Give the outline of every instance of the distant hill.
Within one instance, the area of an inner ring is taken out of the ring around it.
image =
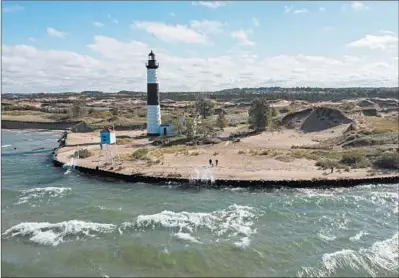
[[[303,100],[312,102],[328,100],[331,101],[340,101],[344,99],[362,98],[366,99],[371,98],[385,98],[398,99],[399,95],[399,87],[364,88],[360,87],[344,88],[332,88],[302,87],[286,88],[280,87],[261,87],[257,88],[233,88],[210,92],[160,92],[161,99],[168,99],[176,101],[183,100],[195,100],[200,95],[216,100],[223,101],[229,101],[236,98],[245,99],[245,101],[249,101],[264,94],[270,100],[282,99],[291,101],[294,100]],[[133,91],[123,90],[118,92],[108,93],[88,90],[81,92],[42,93],[32,94],[2,94],[2,99],[29,98],[33,99],[38,98],[67,98],[73,96],[86,96],[98,98],[109,98],[127,96],[138,98],[146,98],[146,92]]]

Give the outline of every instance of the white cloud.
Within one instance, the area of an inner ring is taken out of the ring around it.
[[[66,33],[59,31],[51,27],[48,27],[47,30],[47,34],[54,37],[60,38],[64,38],[66,35]]]
[[[161,22],[145,21],[137,21],[130,27],[144,30],[149,33],[161,40],[171,43],[172,42],[178,42],[190,44],[206,44],[210,42],[206,36],[202,33],[198,32],[186,25],[169,25],[165,23]]]
[[[284,6],[284,13],[287,14],[291,12],[294,8],[294,6],[292,5],[288,6]]]
[[[323,7],[320,7],[319,10],[321,12],[323,12],[327,10]]]
[[[197,6],[203,6],[208,8],[215,9],[223,6],[227,4],[226,3],[227,1],[222,2],[220,1],[194,1],[193,0],[192,5]]]
[[[349,9],[351,9],[353,11],[357,12],[370,10],[370,7],[363,3],[364,2],[356,1],[352,1],[350,5],[346,4],[345,3],[342,7],[342,10],[345,11]]]
[[[395,34],[395,32],[388,30],[380,30],[379,32],[383,34],[391,34],[391,35]]]
[[[305,8],[299,9],[295,9],[293,5],[289,5],[291,6],[284,6],[284,14],[288,14],[290,13],[297,14],[308,13],[309,11],[309,10]]]
[[[258,18],[254,17],[253,16],[252,21],[253,25],[256,27],[260,26],[260,23]]]
[[[137,41],[126,42],[104,36],[96,36],[88,46],[88,50],[97,56],[79,54],[75,52],[55,50],[44,50],[28,45],[3,45],[2,53],[3,73],[3,92],[52,92],[93,90],[112,91],[127,90],[146,91],[146,70],[144,66],[149,51],[153,47],[155,53],[160,64],[159,77],[161,91],[199,91],[202,87],[206,90],[216,90],[237,87],[280,86],[285,87],[308,86],[328,87],[371,86],[397,86],[398,80],[398,72],[397,61],[391,56],[379,56],[375,55],[367,57],[347,56],[315,56],[298,54],[294,55],[262,56],[247,51],[243,52],[227,53],[217,56],[203,54],[192,58],[183,58]]]
[[[119,21],[115,19],[109,14],[107,15],[108,19],[109,19],[116,24],[119,24]]]
[[[371,9],[365,4],[359,1],[355,1],[353,2],[352,2],[350,6],[352,10],[357,11],[363,11]]]
[[[102,27],[105,25],[103,23],[99,22],[95,21],[97,22],[93,22],[92,24],[97,27]]]
[[[308,13],[309,11],[309,10],[304,8],[302,9],[294,10],[293,13],[296,14]]]
[[[233,38],[238,41],[239,44],[241,45],[252,46],[256,44],[253,41],[249,40],[248,35],[254,31],[252,29],[246,30],[240,29],[238,30],[232,31],[230,34],[232,38]]]
[[[217,21],[205,20],[200,21],[196,20],[192,20],[191,22],[190,20],[190,27],[195,30],[203,34],[215,34],[222,33],[223,31],[223,27],[225,24],[221,22]]]
[[[16,4],[17,5],[7,6],[5,7],[1,10],[5,13],[16,12],[21,11],[25,9],[26,8],[20,5]]]
[[[376,36],[372,35],[366,35],[366,36],[360,39],[347,44],[348,47],[355,48],[361,48],[378,49],[385,50],[387,49],[398,48],[398,38],[397,36],[389,35]]]
[[[33,37],[29,37],[28,40],[33,42],[37,41],[37,39]]]
[[[173,12],[171,12],[168,14],[172,17],[175,17],[177,15]]]
[[[135,59],[138,57],[145,57],[145,53],[149,51],[149,46],[144,43],[138,41],[134,41],[123,43],[115,39],[105,36],[95,36],[92,44],[86,46],[94,51],[99,53],[106,58],[116,60]],[[128,56],[121,56],[120,53],[124,53]]]

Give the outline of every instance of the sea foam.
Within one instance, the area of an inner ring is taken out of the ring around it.
[[[176,238],[193,243],[200,244],[204,242],[195,233],[200,229],[212,232],[216,237],[225,236],[228,240],[239,237],[242,239],[233,245],[242,248],[248,247],[251,241],[249,237],[257,232],[253,225],[259,214],[256,209],[248,206],[232,205],[226,209],[214,211],[209,213],[201,212],[184,212],[163,211],[159,213],[150,215],[139,215],[133,222],[125,222],[119,225],[95,223],[76,220],[72,220],[58,223],[50,223],[44,222],[40,223],[28,222],[21,223],[12,227],[3,233],[3,237],[7,238],[24,237],[28,237],[30,242],[46,245],[51,245],[55,246],[63,242],[66,237],[71,240],[76,239],[80,239],[81,236],[92,237],[95,233],[100,234],[118,231],[121,235],[127,232],[136,232],[157,229],[166,229],[171,230]]]
[[[20,197],[16,204],[20,204],[27,203],[32,200],[36,200],[46,198],[44,197],[51,198],[62,197],[66,194],[71,191],[71,188],[67,187],[48,187],[44,188],[36,188],[25,190],[20,191]]]
[[[398,236],[399,233],[395,233],[392,237],[382,241],[378,241],[368,248],[362,248],[357,251],[349,249],[342,250],[331,253],[324,254],[320,263],[314,267],[304,267],[298,272],[298,276],[302,277],[304,276],[309,277],[323,277],[335,275],[339,268],[348,268],[365,271],[371,276],[375,277],[380,275],[380,270],[384,271],[399,272],[399,265],[398,261],[399,257]]]
[[[63,242],[66,237],[74,237],[78,238],[83,237],[94,237],[96,233],[109,233],[115,230],[116,226],[112,224],[107,224],[88,222],[76,220],[71,220],[58,223],[53,223],[43,222],[39,223],[35,222],[25,222],[14,226],[3,233],[2,236],[6,238],[23,237],[28,237],[29,241],[39,244],[55,246]]]

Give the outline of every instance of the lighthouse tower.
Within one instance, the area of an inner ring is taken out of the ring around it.
[[[161,116],[159,96],[159,87],[157,77],[157,70],[159,66],[155,58],[155,54],[151,50],[151,52],[148,56],[148,63],[146,64],[147,72],[147,136],[158,136],[160,133],[159,129],[161,124]]]

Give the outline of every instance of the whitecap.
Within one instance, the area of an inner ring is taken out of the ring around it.
[[[234,242],[234,246],[241,249],[245,249],[246,248],[250,245],[251,241],[249,237],[244,237],[239,240],[241,241]]]
[[[6,238],[23,237],[28,237],[30,241],[39,244],[56,246],[64,241],[65,238],[75,236],[77,240],[83,237],[94,237],[94,233],[109,233],[115,230],[116,226],[112,224],[95,223],[76,220],[71,220],[58,223],[38,222],[24,222],[14,226],[5,231],[2,236]]]
[[[180,239],[187,241],[188,241],[195,243],[199,244],[203,243],[196,238],[190,234],[188,233],[178,232],[173,235]]]
[[[5,145],[0,146],[3,148],[11,147],[11,145],[7,144]]]
[[[362,236],[367,235],[368,235],[368,233],[363,231],[360,231],[360,232],[356,234],[356,235],[349,238],[352,242],[360,240]]]
[[[332,241],[336,239],[336,236],[332,235],[327,235],[321,232],[318,233],[319,238],[321,238],[323,240],[328,241]]]
[[[339,268],[348,267],[355,270],[361,269],[367,272],[369,275],[374,277],[379,275],[379,270],[397,272],[399,268],[398,260],[399,256],[398,237],[398,232],[390,238],[383,241],[375,242],[370,248],[362,248],[358,251],[347,249],[342,250],[331,253],[323,254],[321,262],[316,267],[304,267],[298,272],[298,276],[302,277],[304,276],[309,277],[323,277],[335,275]]]
[[[243,236],[248,237],[257,232],[257,231],[254,227],[254,222],[260,214],[254,207],[235,205],[230,205],[227,209],[215,211],[209,213],[203,212],[180,212],[166,211],[166,210],[156,214],[148,215],[139,215],[134,222],[126,222],[121,225],[121,229],[131,228],[136,230],[140,230],[166,228],[180,234],[185,233],[192,236],[198,229],[204,229],[210,231],[217,236],[228,236],[226,237]]]
[[[20,197],[18,201],[14,204],[23,204],[35,199],[35,200],[44,198],[45,197],[51,198],[62,197],[67,193],[71,191],[71,188],[61,187],[47,187],[45,188],[35,188],[26,190],[22,190],[20,193]]]

